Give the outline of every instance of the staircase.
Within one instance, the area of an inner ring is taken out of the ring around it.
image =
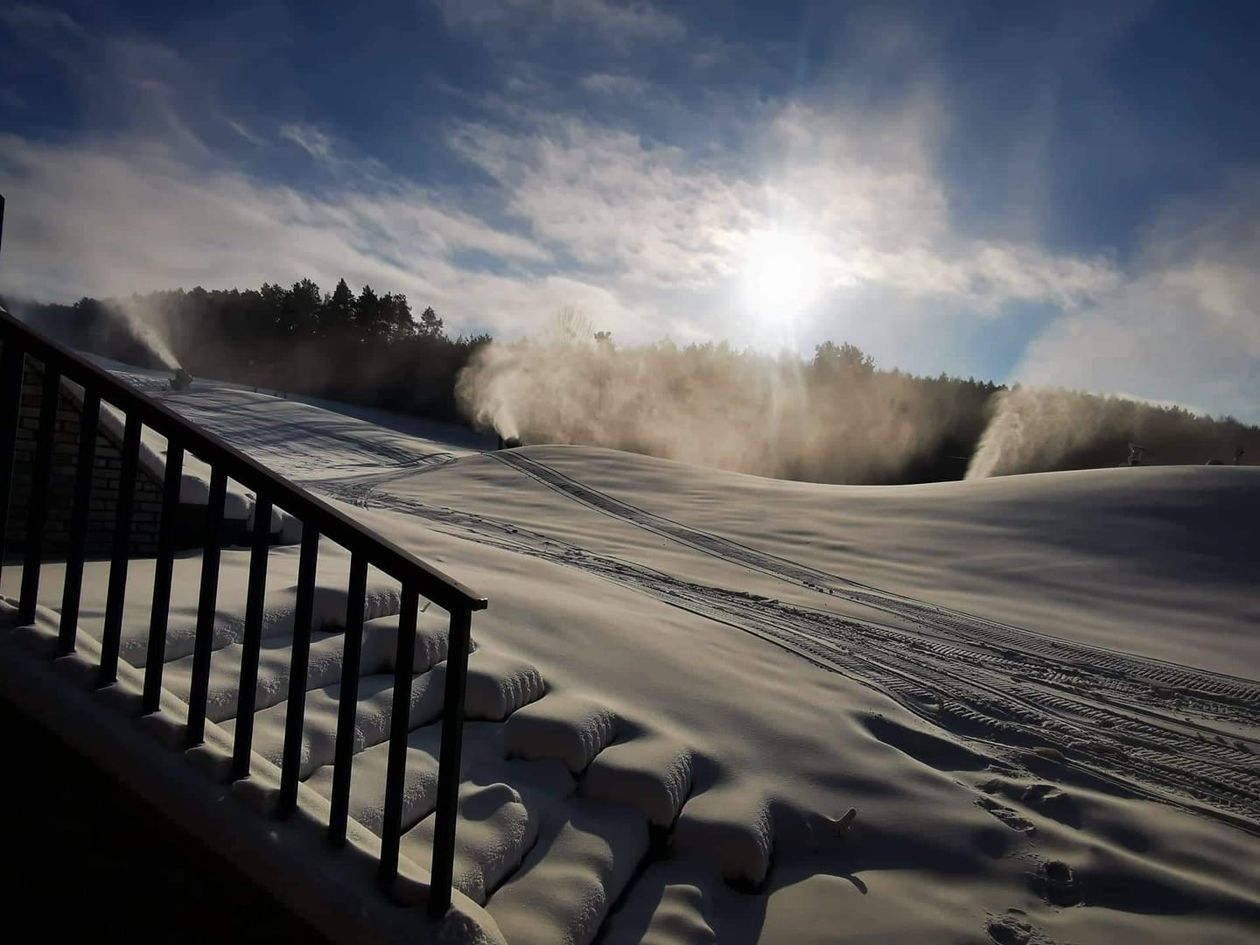
[[[357,941],[568,943],[626,940],[704,940],[706,926],[696,883],[669,883],[656,903],[646,873],[691,862],[739,890],[756,891],[766,883],[773,850],[772,818],[765,800],[709,785],[697,794],[697,772],[707,762],[685,743],[627,720],[586,692],[552,691],[538,669],[500,645],[476,645],[470,617],[486,600],[71,353],[38,336],[0,310],[0,533],[16,509],[8,501],[24,368],[36,360],[47,403],[57,403],[58,385],[70,380],[84,390],[72,522],[82,522],[91,496],[91,435],[102,400],[126,417],[113,555],[91,561],[73,540],[65,561],[44,561],[39,540],[44,501],[39,492],[54,462],[47,411],[39,416],[22,560],[0,559],[0,691],[141,791],[332,937]],[[155,558],[135,558],[127,541],[141,424],[168,438],[162,523]],[[166,514],[177,502],[184,453],[194,454],[210,468],[204,549],[176,554]],[[249,548],[223,547],[223,509],[228,477],[253,494]],[[276,511],[301,523],[300,545],[272,545]],[[635,923],[616,923],[622,906],[635,914]]]
[[[455,892],[485,910],[494,930],[509,943],[588,943],[610,930],[609,916],[649,865],[674,853],[704,855],[738,889],[756,889],[766,880],[772,848],[768,809],[744,811],[732,822],[732,802],[717,790],[691,796],[697,753],[669,737],[632,724],[587,695],[550,690],[537,668],[508,652],[472,642],[468,659],[452,879]],[[372,579],[366,582],[347,806],[349,823],[379,838],[385,822],[402,601],[385,580]],[[297,764],[301,788],[323,829],[337,786],[338,711],[346,685],[345,612],[352,560],[335,547],[322,548],[304,685],[305,716]],[[438,832],[439,781],[449,642],[445,622],[427,611],[417,614],[406,708],[405,758],[399,806],[399,858],[412,865],[432,862]],[[285,586],[301,559],[291,548],[274,548],[269,565],[278,589],[264,603],[252,721],[253,770],[283,771],[294,642],[292,589]],[[216,613],[206,695],[206,742],[221,749],[194,755],[195,765],[219,784],[233,781],[231,746],[242,726],[240,680],[247,613],[224,602]],[[175,580],[162,677],[166,721],[146,720],[170,749],[184,746],[180,716],[196,677],[195,600],[188,580]],[[148,650],[143,635],[123,635],[121,668],[133,681],[131,694],[110,700],[127,715],[138,710]],[[103,619],[97,606],[80,622],[78,684],[92,687]],[[251,808],[271,818],[280,811],[280,784],[274,777],[236,790]],[[56,649],[58,616],[43,608],[24,645],[48,656]],[[388,889],[390,901],[405,906],[425,903],[428,893],[421,883],[401,882]],[[250,550],[223,549],[220,566],[228,576],[249,570]],[[85,562],[84,586],[107,584],[109,562]],[[187,556],[177,563],[189,575],[196,572],[201,556]],[[48,576],[55,589],[60,568],[53,565]],[[130,610],[143,614],[149,601],[141,599]],[[5,575],[5,594],[19,575]]]

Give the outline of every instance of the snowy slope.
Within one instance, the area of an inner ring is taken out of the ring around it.
[[[1260,661],[1254,541],[1260,482],[1254,470],[1176,468],[1056,474],[924,487],[848,488],[760,480],[603,450],[551,446],[484,455],[267,396],[208,385],[165,401],[307,487],[357,507],[357,517],[491,596],[492,608],[474,623],[481,674],[470,690],[481,723],[470,727],[460,888],[485,906],[509,942],[705,942],[1247,942],[1260,931]],[[416,810],[423,811],[432,716],[421,685],[413,736]],[[219,667],[231,677],[232,609],[246,566],[227,554]],[[371,745],[356,760],[360,822],[371,825]],[[319,790],[327,733],[316,729],[308,785]],[[104,590],[85,588],[84,627],[99,616]],[[423,818],[407,836],[418,863],[428,844]],[[129,601],[128,627],[148,617],[143,593]],[[268,701],[260,702],[260,750],[266,752]],[[273,607],[282,642],[284,599]]]

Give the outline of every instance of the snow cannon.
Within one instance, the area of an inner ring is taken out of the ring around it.
[[[191,388],[193,377],[185,368],[179,367],[173,373],[168,385],[170,390],[175,391],[183,391]]]

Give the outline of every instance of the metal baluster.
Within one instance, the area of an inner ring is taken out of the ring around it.
[[[232,772],[233,780],[249,776],[261,639],[263,610],[270,538],[272,502],[260,496],[255,503],[253,533],[244,630],[242,659],[237,707]]]
[[[416,630],[419,596],[413,584],[403,584],[396,646],[390,734],[386,778],[380,863],[378,877],[382,888],[388,891],[397,875],[408,741]]]
[[[49,481],[51,477],[52,455],[57,408],[60,390],[60,370],[45,362],[35,452],[28,506],[25,540],[25,548],[18,617],[20,623],[30,623],[35,619],[42,562],[43,535],[46,524]]]
[[[203,554],[192,672],[189,694],[189,706],[186,740],[189,747],[200,745],[204,740],[205,720],[215,623],[227,473],[220,466],[212,469],[207,512],[207,534]]]
[[[108,585],[108,593],[101,648],[101,660],[97,683],[100,688],[109,685],[116,681],[130,549],[131,525],[141,428],[141,422],[136,414],[128,414],[125,424],[122,463],[114,526],[112,556]]]
[[[24,365],[24,354],[15,337],[11,336],[4,339],[3,351],[0,355],[0,573],[2,573],[8,527],[8,515],[11,493],[15,451]]]
[[[151,610],[142,702],[142,713],[147,714],[157,712],[160,707],[173,568],[175,536],[182,483],[183,447],[168,439],[162,503],[154,581],[154,590]]]
[[[287,817],[296,810],[299,780],[312,619],[314,587],[316,577],[319,542],[319,532],[314,525],[304,522],[302,537],[292,642],[284,745],[282,758],[281,791],[277,812],[279,817]]]
[[[334,768],[330,805],[329,842],[334,846],[344,846],[346,836],[356,725],[356,720],[367,575],[367,562],[364,556],[356,552],[352,553],[343,644],[342,670],[339,691],[338,720],[334,753]]]
[[[455,847],[455,833],[458,809],[464,704],[470,636],[471,612],[466,607],[451,611],[448,650],[446,665],[444,701],[438,780],[438,792],[428,911],[434,917],[443,917],[450,907]]]
[[[100,395],[85,389],[79,424],[79,438],[74,491],[59,632],[58,653],[63,655],[74,651],[76,643],[77,623],[80,605],[90,497],[93,479],[95,447],[100,407]]]

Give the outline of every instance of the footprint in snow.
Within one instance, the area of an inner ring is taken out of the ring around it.
[[[1020,910],[1011,908],[1003,915],[990,917],[986,925],[986,930],[992,942],[996,945],[1054,945],[1054,941],[1044,931],[1028,922],[1026,914]]]

